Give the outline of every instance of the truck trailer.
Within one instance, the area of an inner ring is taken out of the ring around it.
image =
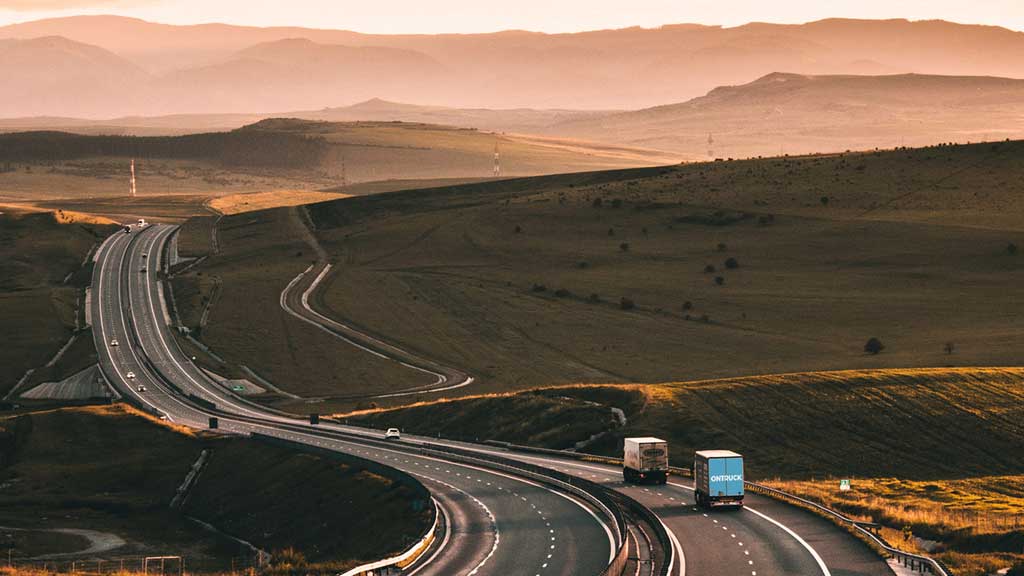
[[[704,450],[695,453],[693,472],[695,480],[695,501],[700,507],[710,508],[723,506],[736,507],[743,507],[744,488],[743,457],[739,454],[726,450]]]
[[[669,470],[667,442],[658,438],[648,437],[624,438],[623,476],[626,482],[640,483],[645,482],[660,484],[666,484]]]

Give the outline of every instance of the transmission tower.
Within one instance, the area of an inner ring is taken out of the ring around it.
[[[130,196],[135,198],[136,194],[136,187],[135,164],[134,160],[132,158],[130,168]]]
[[[494,156],[493,177],[500,177],[501,173],[500,160],[498,144],[496,139],[494,150]]]

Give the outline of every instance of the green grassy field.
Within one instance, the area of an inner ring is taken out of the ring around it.
[[[239,375],[238,366],[246,365],[279,387],[304,398],[317,399],[341,393],[353,394],[388,390],[402,385],[413,372],[397,363],[364,353],[340,341],[327,338],[317,328],[289,316],[279,305],[280,291],[299,273],[308,267],[315,255],[302,234],[303,227],[297,211],[289,208],[226,217],[219,222],[218,235],[220,250],[196,269],[173,280],[174,293],[183,321],[195,331],[206,298],[213,301],[208,324],[197,336],[228,362],[228,367],[215,362],[210,367],[224,375]],[[206,234],[194,229],[205,229],[207,222],[200,219],[191,221],[184,228],[185,248],[194,252],[205,242]],[[287,400],[285,406],[302,413],[311,409],[305,401]],[[212,287],[215,283],[221,287],[214,293]]]
[[[621,457],[622,437],[654,435],[668,440],[672,464],[689,468],[695,449],[732,449],[744,454],[748,477],[806,495],[864,519],[880,522],[890,530],[886,537],[910,550],[918,550],[916,541],[904,541],[900,532],[907,525],[913,535],[942,543],[936,551],[962,574],[981,575],[1023,559],[1019,552],[1024,529],[1020,483],[1024,468],[1024,369],[929,369],[820,372],[650,385],[554,387],[527,392],[440,402],[388,410],[338,415],[350,423],[376,427],[399,426],[406,432],[471,440],[493,440],[564,449],[603,430],[607,433],[583,450],[589,453]],[[608,412],[612,405],[625,411],[628,423],[623,427],[609,424]],[[838,478],[853,478],[854,491],[838,493]]]
[[[571,382],[651,382],[789,371],[939,365],[1013,365],[1023,341],[1021,310],[1005,287],[1024,282],[1024,258],[1007,253],[1008,244],[1024,245],[1024,233],[1006,216],[1023,214],[1018,143],[1012,152],[977,146],[837,158],[786,159],[697,165],[606,175],[604,183],[565,177],[523,182],[522,189],[480,186],[344,200],[310,207],[320,239],[337,265],[318,301],[335,315],[479,376],[480,392]],[[879,337],[887,347],[880,355],[866,355],[862,347],[869,337]],[[934,165],[959,171],[937,190],[928,183],[941,175]],[[902,174],[899,186],[884,182],[884,174]],[[787,193],[771,182],[790,180]],[[838,170],[843,175],[838,182],[824,176]],[[960,207],[978,195],[971,210]],[[635,305],[622,310],[624,297]],[[926,159],[941,154],[953,160]]]
[[[1006,287],[1024,282],[1024,256],[1010,253],[1008,245],[1023,246],[1021,142],[886,152],[728,162],[544,177],[376,195],[310,205],[316,235],[336,267],[313,299],[325,311],[421,354],[467,369],[478,381],[452,394],[492,393],[560,383],[657,382],[783,372],[928,366],[1014,365],[1024,341],[1022,310]],[[232,339],[258,333],[287,338],[269,322],[277,313],[256,315],[312,257],[296,230],[258,225],[262,218],[285,222],[284,211],[223,218],[221,228],[236,234],[228,261],[259,260],[260,275],[220,276],[237,297],[217,302],[205,338],[215,347],[237,347]],[[237,350],[234,359],[268,371],[282,361],[296,369],[304,364],[287,357],[299,346]],[[319,393],[352,391],[350,372],[335,363]],[[277,384],[309,389],[300,368]],[[886,346],[879,355],[865,354],[864,343],[875,336]],[[257,309],[248,295],[266,291]]]
[[[83,318],[76,323],[76,312],[85,287],[90,282],[91,262],[82,263],[86,256],[114,227],[88,224],[59,224],[52,213],[0,214],[0,312],[5,334],[0,351],[0,397],[7,393],[29,368],[41,368],[67,341]],[[89,364],[92,338],[87,333],[78,339],[83,342],[69,350],[68,358],[51,370],[40,370],[39,378],[46,375],[58,376]]]
[[[184,517],[194,516],[272,553],[292,548],[304,557],[313,571],[325,566],[335,570],[359,560],[395,552],[422,534],[430,518],[411,511],[411,492],[388,479],[367,472],[358,466],[302,454],[250,440],[205,437],[167,427],[126,407],[109,406],[30,413],[0,418],[0,526],[47,528],[86,528],[119,535],[128,543],[110,555],[182,554],[195,570],[229,568],[231,558],[243,555],[237,543],[214,536]],[[210,449],[210,459],[183,510],[171,510],[168,505],[202,449]],[[15,560],[39,551],[39,540],[12,549]],[[261,472],[258,476],[239,474],[256,466]],[[314,515],[322,521],[309,522]]]

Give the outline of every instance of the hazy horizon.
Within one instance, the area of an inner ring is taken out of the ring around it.
[[[467,0],[439,0],[429,4],[392,0],[384,0],[373,3],[335,2],[328,0],[297,0],[285,6],[279,3],[224,0],[215,3],[189,0],[0,0],[0,26],[82,15],[110,15],[137,18],[156,23],[176,25],[219,23],[258,27],[287,26],[346,30],[370,34],[468,34],[518,30],[543,33],[565,33],[634,27],[653,28],[677,24],[735,27],[750,23],[799,24],[832,18],[871,19],[944,20],[961,24],[998,26],[1016,31],[1024,31],[1024,6],[1011,0],[981,0],[968,5],[954,0],[923,1],[843,0],[826,4],[796,0],[769,5],[752,0],[678,2],[662,0],[641,0],[632,4],[628,12],[609,0],[566,0],[558,3],[524,0],[506,6]]]

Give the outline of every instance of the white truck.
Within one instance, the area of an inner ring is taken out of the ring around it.
[[[648,482],[658,484],[665,484],[669,473],[668,450],[666,441],[652,437],[624,438],[623,476],[625,481],[629,483],[639,483]]]

